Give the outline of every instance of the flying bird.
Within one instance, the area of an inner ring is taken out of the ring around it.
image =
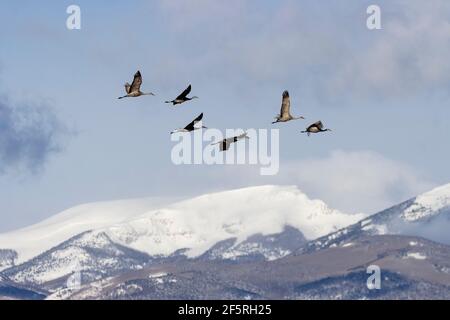
[[[197,123],[201,121],[203,117],[203,113],[201,113],[201,114],[186,126],[187,127],[177,129],[171,132],[171,134],[178,132],[191,132],[198,129],[205,128],[205,129],[208,127],[202,126],[196,126]]]
[[[154,96],[153,92],[145,93],[141,91],[140,92],[140,88],[142,83],[142,77],[140,71],[137,71],[134,76],[134,77],[133,81],[131,85],[127,82],[124,86],[125,86],[126,95],[120,97],[117,99],[121,99],[129,97],[137,97],[145,95],[150,95]]]
[[[247,139],[251,139],[247,136],[247,134],[245,131],[244,133],[238,136],[233,137],[224,139],[223,140],[212,144],[212,145],[219,144],[220,144],[220,151],[227,151],[232,143],[234,143],[245,138]]]
[[[174,106],[178,104],[182,104],[183,103],[194,99],[198,99],[197,95],[190,98],[186,96],[191,92],[192,87],[191,86],[190,84],[178,97],[171,101],[165,101],[165,103],[172,103]]]
[[[331,129],[324,129],[323,123],[320,121],[318,121],[308,127],[305,131],[301,131],[301,133],[307,133],[307,134],[309,137],[311,133],[317,133],[321,132],[332,131]]]
[[[293,117],[290,113],[290,100],[289,93],[287,90],[283,92],[282,98],[282,102],[280,114],[275,117],[276,121],[272,122],[272,124],[274,124],[278,122],[287,122],[292,120],[303,119],[305,118],[303,116],[297,117]]]

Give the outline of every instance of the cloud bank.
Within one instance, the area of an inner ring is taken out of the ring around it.
[[[357,210],[367,213],[373,213],[432,189],[435,185],[414,169],[403,163],[392,160],[372,151],[347,151],[337,150],[322,158],[306,159],[294,164],[289,164],[282,173],[281,180],[293,179],[308,195],[319,197],[333,207],[351,212]]]
[[[160,0],[158,13],[166,19],[165,30],[179,36],[181,45],[184,49],[182,53],[171,53],[170,59],[181,62],[173,68],[193,68],[185,71],[188,75],[200,71],[207,78],[222,77],[228,79],[238,87],[255,82],[260,88],[276,81],[282,84],[295,84],[305,92],[329,102],[336,102],[373,99],[403,99],[421,95],[426,96],[448,91],[450,83],[450,66],[447,61],[450,54],[450,2],[442,0],[428,1],[416,0],[378,1],[382,14],[382,29],[373,31],[367,29],[366,25],[368,1],[350,1],[343,6],[340,1],[328,1],[326,7],[316,1],[283,1],[274,6],[261,6],[259,1],[248,0],[227,2],[202,0],[188,1],[175,1]]]
[[[311,198],[323,200],[329,206],[348,213],[361,213],[372,214],[431,190],[437,185],[426,176],[414,168],[402,162],[390,159],[376,152],[368,150],[349,151],[343,150],[335,150],[321,157],[314,156],[296,161],[284,162],[280,164],[280,171],[278,175],[269,177],[263,177],[258,174],[258,168],[247,166],[240,168],[236,166],[224,168],[224,170],[211,175],[215,180],[219,180],[225,188],[235,188],[240,186],[264,184],[295,185]]]
[[[62,139],[66,132],[65,126],[59,120],[53,112],[48,106],[40,105],[31,105],[11,106],[5,98],[0,99],[0,174],[4,174],[12,171],[25,169],[35,173],[41,169],[51,155],[60,151],[62,147]]]

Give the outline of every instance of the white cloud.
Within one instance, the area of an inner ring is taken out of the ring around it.
[[[439,89],[447,88],[450,83],[450,65],[447,60],[450,55],[450,23],[448,19],[450,8],[448,1],[409,1],[395,3],[387,2],[380,7],[385,14],[382,17],[383,29],[378,31],[366,31],[367,46],[366,50],[359,50],[353,54],[349,53],[347,59],[338,64],[338,68],[331,82],[334,90],[340,93],[344,90],[351,90],[358,95],[366,95],[370,94],[385,97],[404,97],[413,96],[417,93],[431,93]]]
[[[376,152],[367,150],[356,151],[335,150],[321,157],[315,156],[287,162],[281,160],[279,175],[263,177],[259,173],[259,166],[224,166],[220,168],[200,168],[207,177],[199,177],[195,178],[209,187],[206,189],[198,188],[197,193],[232,189],[254,185],[295,185],[309,197],[313,199],[320,199],[333,208],[349,213],[362,213],[371,214],[400,203],[432,189],[438,185],[423,173],[405,163],[390,159]]]
[[[386,158],[379,154],[372,151],[356,151],[352,152],[338,151],[332,151],[330,155],[322,158],[315,158],[307,159],[281,167],[280,182],[285,181],[291,183],[296,182],[308,195],[322,199],[331,206],[349,212],[361,211],[367,213],[374,213],[431,189],[434,185],[408,165]]]
[[[405,98],[447,91],[450,81],[450,65],[447,60],[450,55],[450,4],[443,0],[425,2],[420,0],[396,1],[379,1],[382,12],[382,30],[371,31],[366,28],[366,6],[356,1],[346,3],[344,7],[340,2],[328,4],[329,10],[324,10],[311,2],[283,1],[273,7],[257,6],[251,1],[164,1],[160,2],[160,11],[167,18],[169,31],[175,34],[183,50],[174,54],[170,61],[182,61],[177,67],[190,65],[188,75],[200,71],[207,78],[220,76],[241,89],[243,83],[254,83],[261,91],[261,85],[268,85],[274,82],[295,84],[321,99],[333,101],[374,98]],[[195,51],[195,55],[188,54]]]

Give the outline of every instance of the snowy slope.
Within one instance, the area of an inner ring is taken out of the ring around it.
[[[349,215],[329,208],[323,201],[310,199],[295,186],[259,186],[205,195],[171,205],[161,209],[151,211],[123,223],[106,229],[105,233],[115,242],[152,255],[168,255],[179,249],[190,249],[185,252],[188,257],[195,257],[200,255],[217,243],[223,240],[233,238],[237,239],[236,245],[256,234],[268,235],[282,232],[285,226],[290,226],[300,230],[307,240],[322,236],[351,224],[363,218],[362,214]]]
[[[447,210],[448,212],[450,209],[450,184],[447,184],[434,189],[415,198],[413,203],[403,212],[402,217],[407,221],[417,221],[426,218],[430,218],[443,212]]]
[[[30,232],[21,231],[13,234],[16,239],[22,234],[28,241],[15,246],[21,256],[35,252],[40,254],[24,263],[5,270],[4,274],[18,283],[31,283],[44,286],[51,291],[64,287],[67,279],[76,269],[82,272],[83,281],[90,281],[115,275],[127,269],[141,268],[151,261],[161,259],[182,259],[202,256],[203,259],[260,260],[273,260],[285,256],[294,251],[308,240],[327,234],[360,220],[364,215],[348,215],[329,208],[320,200],[311,200],[296,187],[262,186],[205,195],[147,211],[142,214],[135,215],[149,204],[145,201],[138,206],[136,201],[82,206],[68,211],[37,226],[29,228]],[[47,241],[38,242],[31,240],[29,233],[38,235]],[[62,239],[80,229],[95,229],[77,234],[69,239]],[[53,244],[57,240],[62,240],[57,244]],[[69,232],[65,229],[70,225]]]
[[[299,229],[307,239],[312,239],[340,229],[361,219],[362,215],[350,215],[328,208],[326,204],[318,200],[311,200],[296,187],[288,186],[261,186],[210,194],[164,206],[163,201],[151,199],[120,201],[88,204],[75,207],[31,227],[0,235],[0,249],[13,249],[19,254],[16,264],[23,262],[87,230],[98,230],[104,232],[116,243],[153,255],[169,255],[180,249],[189,249],[186,254],[191,257],[200,255],[218,242],[230,238],[237,238],[236,246],[251,235],[260,234],[264,235],[281,233],[286,225]]]
[[[38,225],[11,234],[18,239],[23,236],[21,247],[16,244],[19,254],[40,251],[38,256],[20,265],[4,270],[3,275],[21,285],[33,285],[51,292],[66,290],[68,277],[79,272],[82,285],[125,275],[134,270],[143,270],[161,262],[182,266],[191,262],[208,263],[212,260],[226,265],[237,265],[250,261],[255,265],[262,260],[279,260],[287,255],[294,260],[296,256],[331,248],[350,250],[359,244],[369,251],[376,234],[418,235],[425,238],[450,244],[450,184],[438,188],[369,217],[362,214],[350,215],[331,209],[322,201],[310,199],[295,186],[262,186],[209,194],[168,205],[157,204],[149,200],[107,203],[81,206],[69,210]],[[408,239],[408,249],[402,253],[400,264],[422,263],[437,257],[422,248],[423,239]],[[37,242],[30,238],[30,232],[46,239],[50,238],[61,243]],[[9,261],[15,255],[7,249],[0,252],[0,261]],[[0,248],[10,248],[13,238],[6,239],[2,234],[3,242]],[[76,230],[76,226],[89,231],[78,233],[69,239],[63,239]],[[321,265],[314,264],[313,269],[330,265],[326,258]],[[447,265],[435,265],[446,273]],[[195,260],[187,260],[185,256],[200,258]],[[230,264],[223,259],[235,261]],[[190,282],[185,288],[192,287]]]
[[[352,240],[365,235],[381,235],[385,234],[415,236],[420,237],[450,245],[450,183],[432,190],[400,204],[373,215],[343,229],[331,234],[313,241],[308,245],[308,249],[304,248],[303,250],[314,250],[326,248],[332,246],[348,245]]]
[[[95,231],[88,231],[72,238],[36,257],[22,264],[3,271],[3,274],[16,283],[25,285],[30,284],[40,285],[48,283],[46,290],[51,290],[67,286],[67,277],[75,275],[80,277],[79,281],[83,283],[88,282],[132,270],[138,270],[149,261],[149,257],[145,254],[113,243],[104,233]]]
[[[149,198],[145,199],[139,199],[94,203],[81,205],[74,207],[32,226],[8,233],[0,234],[0,249],[11,249],[17,251],[18,257],[15,264],[23,262],[65,241],[74,236],[89,230],[96,229],[119,223],[165,204],[168,200],[156,198]]]

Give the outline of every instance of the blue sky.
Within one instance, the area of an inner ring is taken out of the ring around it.
[[[312,197],[321,198],[333,207],[350,212],[378,210],[450,180],[448,139],[450,106],[450,3],[444,0],[380,1],[253,1],[249,0],[211,1],[203,0],[181,1],[125,1],[20,1],[1,4],[0,93],[0,134],[0,232],[31,224],[71,206],[86,202],[148,196],[181,197],[219,190],[261,184],[295,184]],[[174,166],[170,160],[171,143],[169,133],[204,112],[204,125],[217,128],[266,128],[279,110],[281,94],[287,88],[291,94],[293,113],[305,115],[307,120],[280,125],[280,174],[272,177],[259,177],[259,168],[244,166]],[[123,93],[123,85],[139,68],[145,80],[141,89],[155,92],[158,96],[118,101],[116,97]],[[190,83],[199,99],[174,110],[162,103],[184,89]],[[335,130],[332,134],[308,138],[298,134],[308,123],[319,119]],[[369,31],[366,27],[366,6],[376,3],[382,9],[382,30]],[[81,7],[82,30],[66,30],[66,7],[74,3]],[[28,119],[32,124],[17,132],[18,119]]]

